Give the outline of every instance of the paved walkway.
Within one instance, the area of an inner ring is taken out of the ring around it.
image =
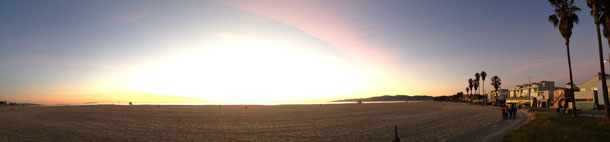
[[[577,114],[578,116],[587,117],[601,118],[605,118],[605,111],[603,110],[578,110]],[[557,112],[556,108],[538,108],[538,110],[536,111],[543,110],[541,111],[552,112]],[[571,115],[571,111],[570,113],[567,115]]]
[[[605,111],[603,110],[586,110],[582,111],[578,111],[578,116],[589,117],[601,118],[605,118]]]
[[[447,141],[454,142],[452,141],[459,142],[465,142],[469,141],[480,142],[493,142],[498,141],[505,135],[509,132],[516,129],[521,126],[527,123],[530,119],[530,114],[528,114],[526,109],[518,110],[518,114],[516,119],[511,119],[501,120],[494,124],[482,127],[473,131],[467,132],[460,135],[455,136],[447,138]]]

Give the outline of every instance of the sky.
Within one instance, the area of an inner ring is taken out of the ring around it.
[[[493,90],[488,79],[497,75],[503,80],[501,88],[508,89],[528,82],[528,77],[533,77],[533,81],[550,80],[561,86],[569,81],[566,51],[563,38],[547,19],[554,9],[547,1],[513,0],[486,1],[416,0],[403,1],[389,0],[363,1],[349,0],[327,1],[302,0],[278,1],[255,0],[215,1],[127,1],[120,0],[92,1],[63,0],[26,1],[0,1],[0,100],[46,104],[114,103],[131,101],[145,103],[274,103],[325,102],[339,99],[368,97],[383,95],[424,95],[437,96],[454,94],[465,89],[468,79],[478,72],[485,71],[488,75],[485,85],[486,91]],[[581,21],[575,26],[571,40],[571,47],[574,81],[579,84],[591,78],[600,70],[596,35],[592,17],[583,1],[575,1],[582,11],[578,12]],[[608,56],[608,41],[603,37],[604,56]]]

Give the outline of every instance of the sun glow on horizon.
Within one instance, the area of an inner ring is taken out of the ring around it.
[[[305,100],[318,100],[352,95],[361,92],[376,82],[372,71],[360,66],[355,62],[345,58],[329,49],[317,47],[311,47],[298,41],[293,41],[267,37],[258,37],[223,33],[219,33],[216,40],[198,45],[193,50],[175,55],[167,59],[163,59],[142,69],[133,82],[136,88],[146,93],[184,96],[198,98],[212,102],[251,103],[290,102]]]

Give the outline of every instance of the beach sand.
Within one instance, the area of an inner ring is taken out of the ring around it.
[[[458,137],[460,141],[469,140],[468,136],[487,135],[485,130],[503,123],[511,123],[501,119],[499,108],[453,103],[413,102],[410,103],[360,104],[296,105],[282,105],[268,106],[262,105],[238,106],[179,106],[127,106],[83,106],[13,107],[0,107],[0,141],[391,141],[394,137],[394,125],[398,126],[399,136],[402,141],[455,141],[451,138]],[[484,141],[497,141],[497,137]],[[499,132],[500,137],[506,132]]]

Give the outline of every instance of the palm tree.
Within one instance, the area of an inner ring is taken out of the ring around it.
[[[477,100],[479,100],[479,99],[478,95],[480,94],[478,90],[479,85],[480,75],[479,73],[475,73],[475,79],[473,84],[475,89],[476,94],[475,95],[477,96]]]
[[[469,87],[466,87],[466,90],[467,94],[468,94],[470,90]]]
[[[482,91],[484,95],[485,93],[484,82],[486,78],[487,75],[485,71],[483,71],[479,74],[481,75],[482,83]],[[485,94],[486,97],[484,98],[485,102],[485,106],[487,103],[487,97]]]
[[[496,92],[497,92],[500,87],[501,83],[501,79],[497,76],[493,76],[491,79],[492,83],[491,81],[491,84],[494,88]]]
[[[472,89],[473,90],[474,81],[471,77],[468,81],[470,90],[470,94],[471,94],[470,97],[469,95],[470,99],[471,101],[471,98],[471,97],[473,93]]]
[[[478,87],[479,87],[480,75],[479,73],[475,73],[475,77],[473,85],[474,85],[475,91],[478,95],[479,94]]]
[[[606,39],[610,39],[610,2],[603,0],[587,0],[587,4],[591,9],[591,13],[595,19],[595,23],[597,30],[597,39],[599,47],[599,53],[602,78],[602,85],[603,89],[602,94],[604,101],[604,109],[606,112],[606,121],[610,121],[610,107],[608,97],[608,88],[606,80],[606,76],[605,69],[602,63],[603,57],[602,52],[602,46],[601,39],[599,35],[599,24],[601,23],[604,27],[604,36]],[[607,42],[610,48],[610,41]]]
[[[570,38],[572,34],[572,31],[574,24],[578,23],[579,17],[574,13],[581,9],[574,5],[574,0],[548,0],[554,8],[555,13],[549,16],[548,20],[552,23],[554,27],[558,27],[559,30],[563,38],[564,38],[567,51],[568,65],[569,69],[570,83],[571,85],[569,90],[572,95],[572,102],[573,116],[576,117],[576,111],[574,95],[574,89],[572,73],[570,55],[569,44]]]
[[[501,79],[497,76],[493,76],[491,79],[492,82],[491,83],[492,86],[494,87],[496,94],[499,94],[498,90],[500,87],[501,83]],[[497,103],[497,97],[496,99],[496,105]]]

